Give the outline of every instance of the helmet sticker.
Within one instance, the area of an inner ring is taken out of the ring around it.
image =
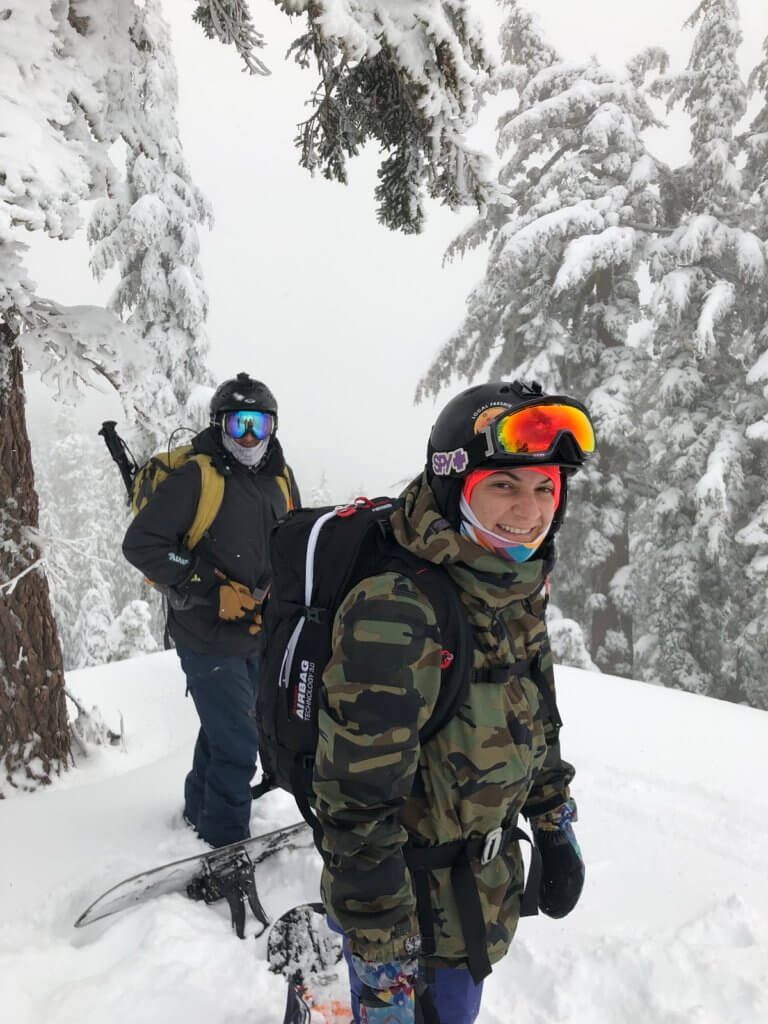
[[[512,407],[510,404],[497,404],[488,406],[474,412],[473,433],[478,434],[482,432],[494,419]]]
[[[468,465],[468,454],[465,448],[458,448],[448,452],[435,451],[432,455],[431,463],[433,473],[438,476],[447,476],[453,473],[460,473],[464,472]]]

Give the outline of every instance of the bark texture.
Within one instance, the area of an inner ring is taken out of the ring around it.
[[[0,321],[0,767],[0,799],[10,787],[30,789],[50,782],[51,776],[67,768],[70,746],[65,699],[62,654],[40,553],[32,538],[38,523],[38,503],[26,423],[21,354],[13,330]]]

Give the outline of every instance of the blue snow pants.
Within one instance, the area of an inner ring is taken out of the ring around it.
[[[475,984],[468,970],[464,968],[422,968],[424,978],[427,982],[438,1014],[440,1024],[473,1024],[479,1014],[483,987],[483,983]],[[348,967],[354,1024],[360,1024],[359,1000],[362,984],[352,966],[350,949],[345,936],[343,942],[344,956]],[[329,926],[335,931],[341,933],[341,929],[329,918]]]
[[[199,653],[177,644],[177,651],[201,724],[194,751],[192,768],[185,780],[185,817],[196,829],[201,838],[214,847],[219,847],[250,837],[251,785],[258,752],[258,733],[253,713],[256,701],[259,658]]]

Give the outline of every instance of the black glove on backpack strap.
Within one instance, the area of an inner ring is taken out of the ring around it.
[[[539,909],[546,915],[552,918],[562,918],[572,911],[580,898],[585,878],[585,870],[583,862],[569,840],[565,830],[541,830],[535,832],[535,841],[542,858],[542,876],[539,892]]]

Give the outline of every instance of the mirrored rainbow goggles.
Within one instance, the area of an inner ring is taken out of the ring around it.
[[[582,456],[592,455],[596,447],[594,429],[586,410],[577,405],[557,401],[550,403],[533,404],[500,416],[491,423],[482,431],[487,441],[486,457],[495,455],[552,456],[565,436],[569,435],[578,447]]]
[[[227,435],[236,440],[242,439],[249,430],[260,441],[267,439],[272,433],[274,429],[274,417],[271,413],[253,410],[232,411],[224,413],[222,417],[222,428]]]

